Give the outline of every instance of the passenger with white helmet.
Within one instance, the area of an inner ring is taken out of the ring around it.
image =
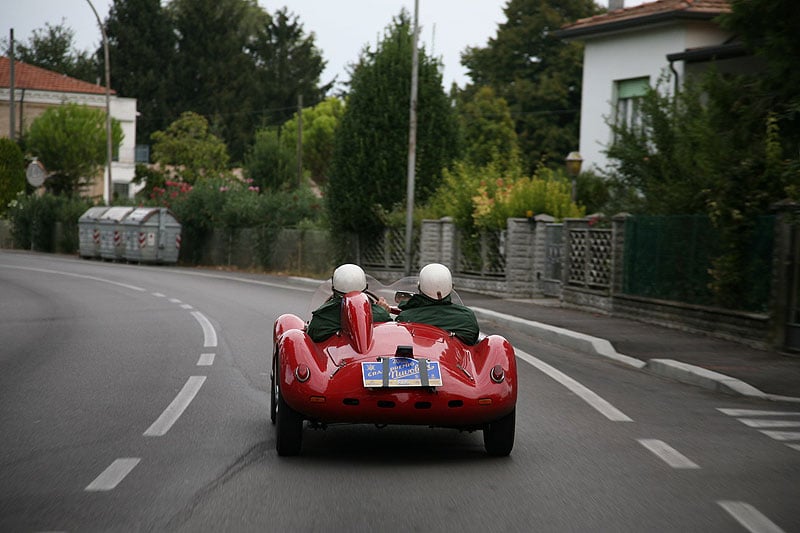
[[[367,289],[366,275],[362,268],[354,264],[343,264],[336,268],[331,279],[332,285],[332,295],[327,301],[312,313],[312,317],[307,327],[307,333],[314,342],[322,342],[341,329],[341,302],[344,295],[353,291],[362,292]],[[378,302],[372,304],[373,322],[386,322],[391,320],[388,310],[388,305],[382,297]]]
[[[421,269],[419,275],[419,293],[415,294],[408,300],[400,304],[401,311],[395,320],[399,322],[412,322],[429,324],[438,327],[451,333],[467,344],[473,345],[477,343],[479,334],[479,327],[474,313],[470,308],[451,302],[451,295],[453,288],[452,276],[449,269],[444,265],[432,262]]]

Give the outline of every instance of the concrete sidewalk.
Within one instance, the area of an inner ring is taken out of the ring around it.
[[[522,331],[529,335],[579,352],[607,357],[642,370],[713,390],[756,398],[780,401],[800,402],[800,358],[773,351],[761,350],[742,344],[713,337],[572,308],[561,307],[557,300],[507,300],[459,290],[464,303],[473,308],[480,321],[487,321]]]

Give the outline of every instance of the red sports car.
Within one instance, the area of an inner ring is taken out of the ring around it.
[[[276,428],[276,446],[279,456],[296,455],[301,451],[304,420],[314,428],[323,428],[332,423],[400,424],[450,428],[469,431],[482,430],[487,454],[506,457],[512,451],[515,434],[515,409],[517,394],[517,375],[514,349],[505,338],[495,335],[482,336],[476,346],[467,345],[444,330],[420,323],[373,323],[371,303],[381,296],[397,303],[417,290],[417,277],[403,278],[387,288],[370,276],[368,291],[348,293],[343,297],[341,307],[341,331],[322,342],[314,343],[305,332],[306,322],[294,314],[282,314],[274,324],[274,348],[271,372],[271,419]],[[315,293],[309,309],[314,310],[332,294],[328,280]],[[452,292],[452,302],[462,303],[457,294]]]

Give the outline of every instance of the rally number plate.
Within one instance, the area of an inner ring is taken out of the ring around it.
[[[422,359],[417,359],[398,357],[387,357],[375,362],[362,362],[362,374],[364,386],[369,388],[380,387],[433,387],[442,385],[442,381],[439,362]],[[420,369],[421,365],[427,366],[427,375],[421,374]]]

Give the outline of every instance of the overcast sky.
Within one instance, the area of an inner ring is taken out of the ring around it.
[[[336,76],[339,82],[346,81],[349,77],[345,66],[356,61],[364,45],[374,45],[392,19],[404,6],[413,16],[414,0],[289,0],[277,1],[257,0],[271,13],[285,5],[298,17],[306,32],[315,34],[315,41],[327,63],[321,82],[326,83]],[[462,87],[470,80],[460,62],[460,54],[469,46],[486,46],[489,38],[495,35],[499,24],[506,21],[502,11],[508,0],[419,0],[420,42],[435,55],[442,58],[444,65],[444,85],[447,90],[453,81]],[[76,32],[75,41],[80,50],[94,49],[102,41],[96,20],[86,0],[0,0],[0,30],[7,39],[10,29],[14,29],[15,40],[26,42],[34,29],[43,28],[46,22],[56,26],[62,21]],[[107,16],[112,0],[91,0],[103,21]],[[626,0],[625,6],[637,5],[644,0]],[[605,7],[608,0],[597,0]]]

